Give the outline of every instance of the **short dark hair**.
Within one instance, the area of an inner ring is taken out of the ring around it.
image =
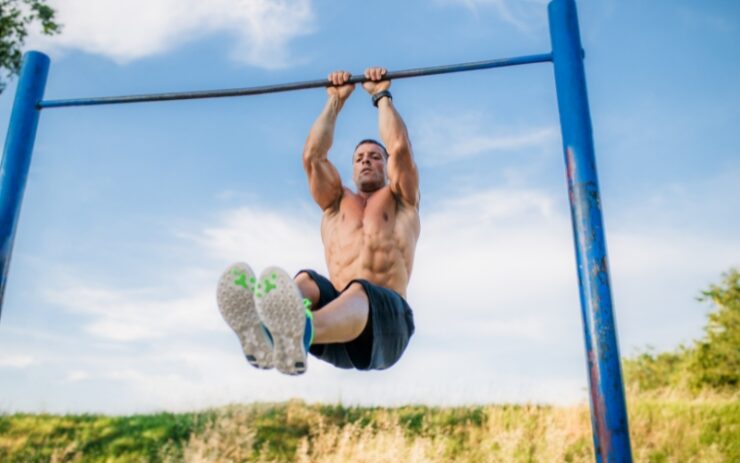
[[[389,155],[384,145],[378,141],[374,139],[371,139],[367,138],[369,139],[364,139],[362,140],[356,145],[354,150],[356,151],[358,147],[362,145],[363,144],[370,143],[375,144],[381,147],[383,154],[387,160],[389,156]]]

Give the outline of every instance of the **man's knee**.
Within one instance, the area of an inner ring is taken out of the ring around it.
[[[301,272],[296,276],[294,280],[299,288],[303,296],[311,300],[312,304],[317,305],[320,297],[320,291],[318,286],[314,280],[305,272]]]
[[[354,281],[347,287],[344,293],[349,295],[358,296],[366,300],[369,300],[367,292],[363,284],[358,281]]]

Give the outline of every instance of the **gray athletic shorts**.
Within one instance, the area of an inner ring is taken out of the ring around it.
[[[374,284],[362,279],[352,280],[340,293],[327,278],[312,270],[302,270],[297,273],[306,273],[317,285],[320,292],[319,302],[310,309],[314,312],[335,299],[354,282],[360,283],[366,292],[369,302],[369,312],[368,321],[362,333],[355,339],[347,343],[313,344],[310,348],[310,353],[316,357],[340,368],[364,370],[376,369],[380,370],[388,368],[399,360],[415,330],[412,310],[402,296],[395,291]]]

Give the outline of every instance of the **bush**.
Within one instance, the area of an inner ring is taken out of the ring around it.
[[[704,337],[687,347],[682,345],[672,352],[656,353],[649,349],[632,358],[624,359],[625,380],[628,386],[643,391],[657,390],[666,388],[696,392],[700,390],[728,391],[736,391],[740,382],[740,274],[736,269],[732,269],[723,276],[722,284],[713,285],[700,296],[698,300],[711,302],[716,308],[708,314],[708,320],[704,330]]]
[[[734,269],[724,275],[724,282],[720,285],[712,285],[709,290],[703,292],[700,300],[712,302],[718,309],[708,314],[708,322],[704,329],[705,335],[703,339],[695,343],[689,363],[689,369],[691,373],[691,385],[697,389],[707,388],[718,389],[736,389],[740,383],[740,273]]]

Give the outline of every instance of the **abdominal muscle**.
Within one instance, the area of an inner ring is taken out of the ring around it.
[[[417,209],[403,204],[397,200],[387,186],[376,192],[366,200],[346,189],[340,204],[338,210],[326,210],[322,222],[322,237],[325,248],[325,255],[331,281],[338,290],[342,290],[354,279],[365,279],[375,284],[392,289],[405,297],[413,263],[414,252],[420,229]]]

